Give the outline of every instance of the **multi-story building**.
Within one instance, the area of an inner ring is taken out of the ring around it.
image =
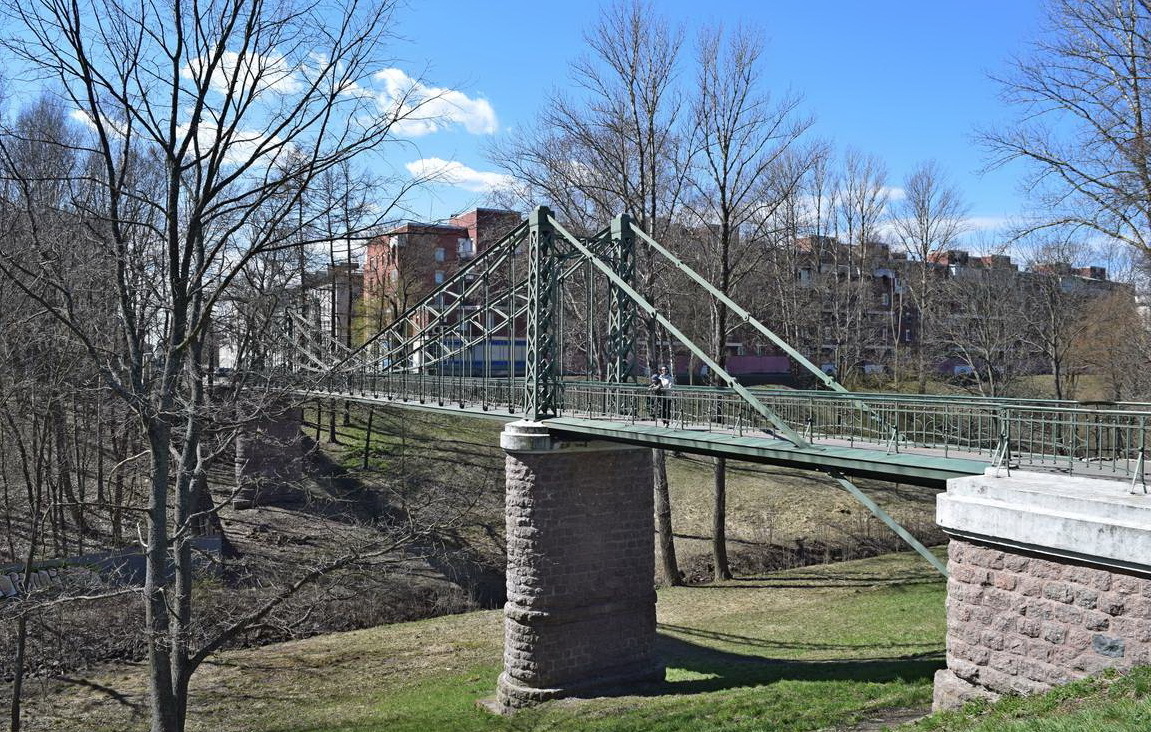
[[[330,265],[324,270],[309,274],[305,279],[305,318],[316,332],[335,342],[349,347],[355,345],[360,339],[356,324],[363,296],[364,276],[356,261],[343,264]]]
[[[377,331],[386,327],[459,271],[462,266],[500,240],[523,220],[519,213],[505,210],[478,208],[452,217],[444,224],[408,222],[393,228],[370,240],[367,246],[364,277],[365,289],[365,313],[369,328]],[[491,373],[522,369],[522,347],[520,339],[505,333],[489,333],[483,346],[469,347],[464,344],[480,335],[469,330],[473,324],[467,319],[458,319],[459,332],[452,336],[460,341],[460,351],[436,367],[475,372]],[[408,357],[413,365],[426,364],[427,354],[421,351]],[[477,306],[464,304],[464,312]],[[417,315],[416,323],[421,323],[422,315]]]
[[[922,360],[944,374],[968,373],[973,356],[969,344],[949,341],[973,335],[971,324],[1003,317],[1025,322],[1027,302],[1035,304],[1034,292],[1051,287],[1073,299],[1109,294],[1124,285],[1109,280],[1104,267],[1072,267],[1054,262],[1022,269],[1006,255],[976,256],[960,249],[941,252],[921,263],[879,241],[853,245],[828,236],[808,236],[764,253],[765,284],[760,306],[761,319],[819,367],[842,378],[896,373],[904,375]],[[728,345],[728,371],[752,380],[779,381],[785,362],[781,352],[749,330],[739,330]],[[1008,351],[1023,370],[1042,370],[1045,363],[1039,354],[1027,352],[1022,336],[1012,342],[1008,328],[994,334],[986,327],[979,335],[988,340],[997,334],[1003,341],[983,344],[984,350]],[[918,295],[926,288],[932,304],[932,320],[925,323]],[[679,372],[699,370],[683,353],[675,360]],[[792,374],[805,381],[792,363]]]
[[[497,241],[522,221],[520,214],[506,210],[479,208],[452,217],[444,224],[409,222],[397,226],[370,240],[367,247],[364,275],[366,311],[377,327],[385,326],[454,274],[460,266]]]

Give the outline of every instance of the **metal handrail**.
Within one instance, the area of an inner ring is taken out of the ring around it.
[[[1146,432],[1151,423],[1151,411],[1134,404],[1120,404],[1103,410],[1071,402],[971,399],[918,395],[866,394],[869,407],[898,431],[894,434],[881,428],[868,414],[860,413],[852,397],[828,392],[757,390],[756,395],[782,422],[812,445],[862,448],[897,453],[994,460],[996,455],[1007,454],[1013,466],[1128,477],[1136,474],[1146,449]],[[740,395],[718,386],[678,386],[665,396],[654,395],[643,385],[566,380],[557,416],[609,421],[658,428],[665,426],[680,430],[769,437],[777,435],[777,425],[749,405]],[[314,388],[330,393],[366,396],[388,401],[428,404],[449,408],[478,409],[512,415],[521,413],[523,378],[494,380],[472,377],[382,373],[333,374]]]

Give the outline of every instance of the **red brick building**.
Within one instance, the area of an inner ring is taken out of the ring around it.
[[[364,286],[367,308],[377,328],[385,326],[456,272],[461,265],[496,242],[523,220],[519,213],[505,210],[478,208],[452,217],[444,224],[407,222],[372,239],[367,246],[364,270]]]

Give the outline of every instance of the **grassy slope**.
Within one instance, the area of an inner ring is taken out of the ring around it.
[[[961,710],[930,716],[916,723],[912,729],[937,732],[1144,732],[1151,728],[1151,668],[1144,667],[1122,675],[1111,670],[1099,676],[1055,689],[1041,696],[1022,698],[1006,698],[993,705],[973,703]]]
[[[728,461],[727,524],[729,547],[737,575],[744,572],[741,554],[760,555],[766,543],[795,548],[796,543],[847,548],[847,557],[858,556],[858,547],[879,543],[892,547],[902,546],[893,533],[829,477],[817,473],[735,461]],[[693,565],[692,557],[710,556],[713,466],[710,459],[686,455],[668,460],[677,551],[687,570]],[[912,532],[929,544],[945,540],[934,523],[936,489],[857,479],[857,485]],[[817,551],[814,561],[822,561]]]
[[[493,544],[493,533],[502,531],[502,485],[503,455],[498,446],[499,422],[427,412],[385,408],[376,410],[371,463],[384,477],[416,473],[423,483],[453,488],[465,494],[464,485],[484,483],[473,495],[482,497],[460,531],[464,538],[498,559],[499,547]],[[798,539],[810,543],[855,545],[894,535],[830,479],[817,473],[728,461],[728,534],[733,556],[767,543],[793,545]],[[688,564],[692,557],[710,554],[713,467],[710,459],[686,454],[678,458],[669,455],[668,467],[679,556]],[[912,531],[929,539],[934,533],[935,490],[873,481],[858,481],[863,489]],[[358,469],[362,455],[364,414],[357,413],[352,427],[341,427],[343,447],[329,446],[347,468]],[[468,504],[475,498],[463,495]],[[379,479],[368,475],[369,482]]]
[[[221,656],[197,674],[190,729],[295,732],[306,730],[543,729],[802,729],[841,728],[893,707],[923,707],[929,702],[932,671],[940,666],[943,634],[942,585],[916,557],[904,556],[751,577],[717,587],[668,589],[660,592],[661,651],[669,666],[667,683],[632,696],[557,704],[507,720],[491,717],[474,708],[474,699],[490,694],[500,665],[500,614],[478,613],[323,637]],[[867,535],[874,522],[847,495],[809,474],[786,473],[761,466],[732,464],[729,505],[732,544],[833,539],[848,532]],[[376,419],[396,431],[392,437],[377,436],[374,462],[386,471],[402,462],[429,470],[426,480],[463,489],[461,477],[492,479],[502,470],[497,423],[394,411]],[[142,730],[143,691],[140,668],[126,667],[56,691],[32,704],[28,730]],[[683,554],[704,553],[709,525],[710,463],[688,457],[669,461],[676,511],[676,528]],[[905,521],[930,520],[934,497],[921,489],[873,483],[870,492]],[[490,501],[476,525],[460,527],[497,556],[499,499],[482,488],[476,508]],[[968,716],[929,729],[959,730],[978,723]],[[429,467],[443,446],[466,453],[443,457],[444,468]],[[402,451],[397,426],[407,428]],[[343,464],[358,465],[358,449]]]
[[[804,730],[849,725],[892,708],[923,707],[929,704],[932,674],[941,664],[943,629],[943,583],[914,556],[898,555],[840,565],[796,570],[717,586],[662,590],[659,595],[660,651],[668,666],[667,681],[615,697],[557,702],[504,720],[476,707],[475,701],[492,693],[501,662],[501,615],[490,611],[338,634],[221,655],[195,676],[190,730],[248,730],[262,732],[425,730],[641,729]],[[141,668],[127,667],[97,676],[84,686],[61,686],[33,703],[28,730],[118,730],[144,729]]]

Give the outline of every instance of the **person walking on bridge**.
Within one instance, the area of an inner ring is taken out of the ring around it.
[[[671,400],[671,392],[675,384],[674,379],[667,366],[661,366],[658,373],[652,376],[651,384],[649,388],[655,397],[658,405],[658,414],[665,426],[670,426]]]

